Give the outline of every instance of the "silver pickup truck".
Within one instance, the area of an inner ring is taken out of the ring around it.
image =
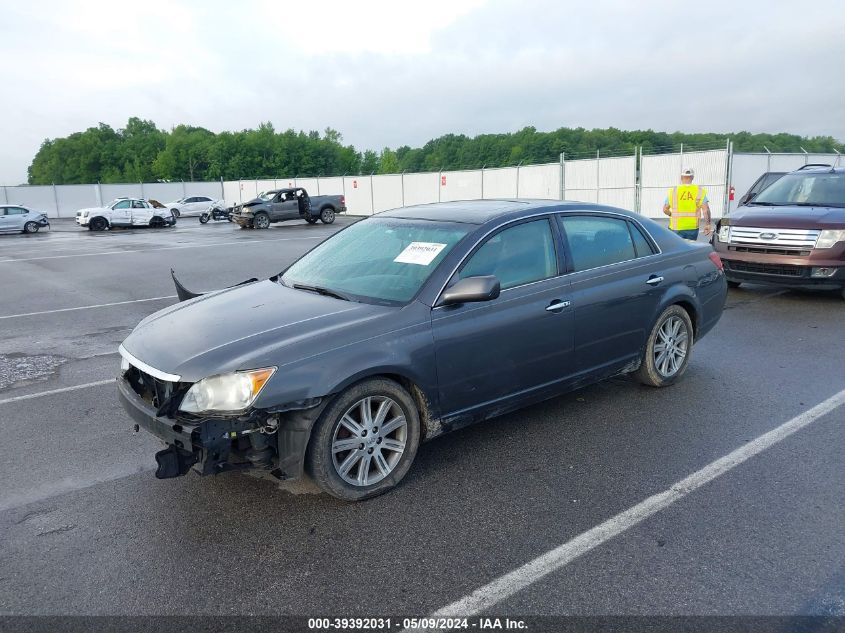
[[[260,193],[255,199],[243,203],[232,208],[230,218],[242,228],[267,229],[271,223],[299,219],[303,219],[311,225],[319,220],[326,224],[334,223],[335,215],[346,211],[344,195],[329,195],[310,197],[303,187],[278,189]]]

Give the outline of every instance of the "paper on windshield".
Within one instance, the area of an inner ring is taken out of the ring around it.
[[[446,246],[446,244],[423,242],[412,242],[393,260],[394,262],[421,265],[425,266],[429,265]]]

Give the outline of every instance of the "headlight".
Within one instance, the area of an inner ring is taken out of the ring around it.
[[[725,243],[729,241],[730,229],[730,225],[721,225],[718,232],[718,241]]]
[[[845,241],[845,230],[822,230],[816,244],[816,248],[830,248],[840,241]]]
[[[252,404],[275,371],[275,367],[236,372],[218,375],[205,378],[194,384],[185,395],[179,408],[184,412],[192,413],[217,412],[239,412],[245,410]]]

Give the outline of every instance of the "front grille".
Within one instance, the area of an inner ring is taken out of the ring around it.
[[[820,233],[820,230],[767,228],[736,226],[731,226],[729,234],[729,249],[744,252],[785,254],[800,256],[807,256],[815,246]]]
[[[727,260],[723,260],[724,267],[728,270],[734,272],[742,272],[769,275],[787,277],[805,277],[808,269],[804,267],[798,266],[771,264],[765,264]]]
[[[752,253],[770,254],[796,256],[807,256],[811,253],[811,249],[806,250],[802,250],[778,248],[756,247],[735,246],[728,246],[729,251]]]
[[[131,388],[146,402],[157,410],[157,415],[171,417],[175,414],[184,395],[190,387],[190,383],[176,383],[162,380],[154,377],[131,365],[124,375]]]

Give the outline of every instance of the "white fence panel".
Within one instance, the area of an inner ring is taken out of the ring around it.
[[[440,200],[445,201],[468,200],[476,200],[482,198],[482,175],[480,170],[475,170],[471,171],[458,171],[442,172],[441,177],[440,190]]]
[[[437,202],[439,197],[440,178],[438,173],[433,172],[431,173],[423,173],[407,174],[404,176],[405,194],[405,205],[408,206]]]
[[[560,188],[561,167],[559,163],[524,166],[518,168],[518,192],[517,197],[526,198],[549,199],[560,200]]]
[[[142,187],[140,183],[127,183],[123,184],[100,184],[101,192],[102,204],[107,205],[116,198],[121,197],[131,197],[138,198],[143,197]]]
[[[57,217],[57,208],[53,186],[51,185],[43,186],[19,186],[6,188],[9,204],[18,204],[24,206],[33,210],[45,213],[50,217]]]
[[[241,196],[240,185],[238,181],[225,181],[223,184],[223,198],[229,207],[241,202]]]
[[[710,151],[677,153],[660,155],[646,155],[641,158],[641,181],[642,185],[640,211],[644,216],[656,218],[664,218],[662,210],[668,190],[680,183],[680,172],[685,166],[695,169],[695,184],[706,187],[712,216],[716,218],[723,216],[724,206],[725,182],[728,154],[726,150],[714,150]]]
[[[587,159],[585,160],[567,161],[564,163],[565,173],[565,186],[567,193],[571,190],[579,191],[586,190],[596,190],[598,187],[598,161],[595,159]]]
[[[321,177],[319,180],[320,195],[340,195],[344,194],[344,185],[342,177]]]
[[[345,192],[348,213],[355,215],[372,215],[373,211],[372,205],[371,176],[355,176],[344,178]]]
[[[58,199],[58,217],[74,217],[77,210],[85,208],[98,207],[100,204],[98,197],[97,185],[83,184],[85,185],[65,185],[56,187],[56,195]]]
[[[403,176],[399,175],[380,175],[373,177],[373,202],[374,212],[378,212],[390,209],[398,208],[403,206]]]
[[[517,197],[518,180],[516,168],[494,168],[483,170],[483,197],[486,199],[508,199]]]
[[[296,187],[301,187],[305,189],[310,196],[322,195],[318,191],[318,178],[294,178],[292,181]],[[280,186],[287,186],[286,182],[279,180]]]
[[[183,186],[181,182],[171,183],[144,183],[141,188],[142,190],[142,197],[156,200],[165,205],[183,198]],[[218,182],[215,198],[220,197],[220,187]],[[190,193],[186,195],[205,195],[199,193],[195,194]]]

